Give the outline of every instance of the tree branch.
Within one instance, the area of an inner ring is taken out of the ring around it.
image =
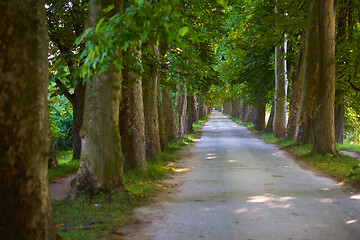
[[[72,104],[74,104],[74,96],[71,94],[70,93],[67,88],[59,79],[55,79],[55,82],[57,86],[58,86],[61,91],[70,102]]]

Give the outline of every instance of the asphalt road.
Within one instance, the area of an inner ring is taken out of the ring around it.
[[[330,179],[319,176],[308,170],[301,169],[293,160],[275,146],[267,144],[251,135],[247,129],[236,124],[218,112],[214,111],[203,129],[202,138],[186,151],[183,151],[183,159],[178,162],[188,171],[172,180],[183,182],[177,191],[154,203],[149,206],[138,209],[136,215],[147,222],[128,239],[183,240],[203,239],[210,240],[257,240],[324,239],[328,240],[332,239],[341,240],[360,239],[360,193],[355,193],[350,189],[340,185]]]

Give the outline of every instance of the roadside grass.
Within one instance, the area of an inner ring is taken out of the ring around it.
[[[63,200],[52,200],[55,220],[59,233],[62,238],[71,240],[76,239],[121,239],[123,234],[119,229],[127,224],[131,224],[137,221],[133,215],[133,211],[134,207],[144,204],[150,196],[153,196],[166,188],[161,184],[161,180],[168,178],[168,176],[176,170],[168,163],[176,161],[180,156],[174,154],[174,151],[181,149],[185,146],[191,144],[195,138],[199,136],[201,126],[206,122],[202,121],[194,124],[195,133],[185,136],[185,138],[176,143],[169,144],[169,148],[164,151],[160,156],[151,159],[147,161],[147,167],[144,169],[134,169],[127,171],[124,175],[124,183],[128,192],[123,192],[115,191],[108,193],[101,193],[94,195],[88,195],[84,193],[79,193],[77,198],[73,203],[68,203]]]
[[[360,179],[360,161],[353,157],[340,153],[340,156],[334,157],[333,155],[329,154],[322,155],[318,153],[312,151],[312,144],[297,145],[295,141],[278,138],[274,138],[273,133],[260,132],[256,131],[252,131],[258,134],[256,135],[268,143],[273,144],[277,144],[285,150],[293,155],[297,158],[313,166],[317,169],[329,176],[334,178],[339,181],[343,182],[347,182],[351,184],[358,182]],[[360,153],[360,146],[358,145],[347,143],[342,144],[336,144],[338,150],[345,150]],[[249,123],[243,123],[237,119],[232,119],[238,124],[242,124],[250,130],[252,130],[254,126]]]
[[[50,181],[60,177],[64,177],[74,172],[76,172],[79,167],[79,160],[74,159],[73,161],[72,156],[72,150],[67,150],[69,151],[61,151],[57,152],[57,161],[59,165],[58,167],[54,168],[48,170],[48,177]]]

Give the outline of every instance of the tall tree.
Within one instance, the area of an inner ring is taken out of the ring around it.
[[[292,71],[291,78],[292,82],[290,98],[289,109],[289,116],[287,128],[286,133],[286,139],[295,140],[298,132],[300,115],[301,111],[301,97],[303,80],[305,61],[305,48],[306,40],[304,34],[301,34],[300,47],[298,54],[297,53],[295,57],[297,61],[296,68]]]
[[[75,44],[75,39],[80,36],[84,29],[85,22],[88,11],[88,2],[76,0],[71,2],[61,1],[47,0],[46,3],[49,7],[47,9],[47,20],[49,28],[50,45],[53,50],[51,54],[51,62],[54,68],[52,72],[57,72],[56,74],[52,74],[57,86],[72,105],[73,109],[73,159],[80,159],[81,151],[81,143],[80,132],[83,122],[85,95],[85,84],[83,84],[77,73],[80,63],[79,58],[80,52],[84,46],[82,44],[80,47]]]
[[[99,191],[124,190],[123,179],[123,156],[119,131],[119,109],[121,94],[121,76],[120,71],[113,66],[109,66],[107,70],[99,75],[93,76],[92,81],[87,83],[86,88],[85,100],[84,123],[81,132],[82,143],[83,143],[79,169],[76,176],[76,183],[73,188],[70,197],[74,197],[77,190],[82,190],[92,193]],[[111,16],[114,11],[122,11],[122,1],[90,0],[90,11],[87,23],[87,28],[95,26],[97,22],[105,14],[102,10],[110,5],[114,4],[116,9],[106,14]]]
[[[321,153],[330,153],[334,155],[338,155],[335,145],[334,120],[335,85],[335,23],[336,13],[334,0],[323,1],[321,0],[317,0],[318,4],[319,29],[318,33],[319,39],[319,72],[318,85],[322,87],[317,87],[316,98],[316,102],[313,123],[313,151]]]
[[[286,135],[286,119],[287,115],[286,104],[286,85],[285,60],[284,56],[285,54],[285,50],[284,46],[276,46],[275,51],[275,101],[274,116],[273,129],[274,137],[279,138],[284,138]]]
[[[18,1],[2,1],[2,7],[0,11],[0,20],[2,24],[0,28],[0,83],[0,192],[1,199],[0,212],[0,235],[2,239],[56,239],[57,234],[53,218],[49,193],[47,172],[48,164],[49,138],[48,114],[46,101],[48,78],[48,63],[47,59],[48,45],[48,37],[44,1],[23,0],[20,5]]]
[[[318,84],[319,65],[318,62],[318,20],[317,5],[314,0],[313,3],[309,8],[310,23],[309,27],[305,30],[306,40],[305,58],[304,75],[302,91],[302,99],[300,116],[299,121],[299,127],[297,136],[296,141],[298,143],[310,143],[312,140],[312,122],[315,106],[316,89]]]
[[[146,166],[146,157],[145,134],[145,124],[144,111],[142,87],[142,78],[135,72],[134,67],[131,63],[129,55],[136,55],[139,59],[141,56],[141,52],[137,51],[135,47],[133,47],[123,54],[124,58],[122,73],[123,80],[122,93],[122,100],[120,104],[120,115],[119,124],[121,139],[121,145],[124,157],[124,170],[128,170],[137,167],[142,168]]]
[[[158,61],[159,54],[158,50],[158,46],[154,45],[152,47],[153,51],[151,55],[146,56],[149,67],[149,72],[144,79],[143,94],[145,121],[146,139],[147,157],[151,158],[161,154],[161,148],[159,128],[158,100],[159,78]]]

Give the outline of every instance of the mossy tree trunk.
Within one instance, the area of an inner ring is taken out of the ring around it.
[[[122,92],[122,100],[120,104],[119,124],[121,140],[121,145],[124,157],[124,170],[126,171],[135,168],[144,168],[146,165],[146,156],[145,133],[145,124],[143,100],[142,85],[142,78],[134,72],[128,64],[124,61],[124,67],[122,70],[123,81]],[[140,57],[141,53],[136,51],[135,49],[131,49],[123,55],[129,54],[128,55],[132,54]]]
[[[161,89],[162,95],[162,102],[163,110],[166,115],[165,117],[164,115],[164,122],[165,128],[166,138],[168,142],[177,142],[178,140],[178,128],[176,124],[176,115],[172,100],[171,91],[169,87],[165,86]]]
[[[240,114],[240,98],[237,98],[232,101],[231,112],[231,116],[234,118],[239,118]]]
[[[71,198],[75,197],[76,191],[82,190],[89,193],[95,193],[99,191],[125,190],[123,183],[123,161],[124,159],[121,147],[121,141],[119,131],[119,108],[121,96],[121,72],[113,66],[109,66],[108,70],[92,78],[92,81],[87,83],[85,96],[84,121],[81,132],[82,146],[82,150],[79,169],[76,176],[76,180],[70,195]],[[115,9],[121,11],[122,5],[122,1],[91,0],[87,27],[94,26],[99,18],[103,17],[102,9],[112,4],[115,4]]]
[[[49,192],[48,175],[49,127],[49,117],[47,109],[48,63],[48,33],[44,1],[35,1],[25,0],[20,3],[16,1],[5,1],[0,11],[0,21],[3,25],[0,29],[0,140],[0,194],[1,198],[0,211],[0,238],[13,240],[28,239],[57,239],[57,234],[53,217]]]
[[[319,29],[318,33],[319,45],[318,51],[319,61],[319,72],[318,85],[322,87],[317,87],[316,96],[316,102],[313,123],[313,151],[321,153],[321,154],[330,153],[334,155],[338,155],[335,145],[334,120],[335,85],[335,23],[336,13],[334,0],[323,1],[321,0],[317,0],[318,5]]]
[[[49,136],[50,142],[49,146],[48,163],[48,168],[54,168],[59,166],[57,160],[56,156],[55,145],[52,132],[50,121],[49,117],[48,119],[49,119],[48,123],[49,127]]]
[[[158,110],[159,134],[161,149],[163,150],[167,148],[168,147],[168,143],[165,126],[165,116],[166,112],[164,111],[162,97],[162,93],[160,87],[158,87]],[[158,83],[160,86],[160,76],[158,79]]]
[[[187,105],[187,94],[185,86],[179,80],[177,92],[176,107],[177,116],[178,128],[178,136],[180,139],[184,138],[185,130],[186,113]]]
[[[295,140],[298,131],[299,125],[298,123],[300,118],[301,101],[301,97],[303,81],[304,70],[305,62],[305,50],[306,40],[304,34],[302,35],[298,57],[297,56],[298,61],[296,69],[292,75],[292,84],[290,97],[289,110],[289,116],[288,123],[286,131],[286,139]]]
[[[260,106],[256,107],[256,113],[254,121],[254,128],[259,131],[261,131],[265,129],[265,116],[266,106]]]
[[[144,78],[143,95],[144,106],[145,124],[146,141],[147,157],[150,158],[157,156],[161,154],[161,148],[159,130],[159,124],[158,101],[159,75],[157,63],[154,61],[150,63],[150,70],[148,75]],[[158,47],[153,45],[154,53],[154,59],[158,59]]]
[[[310,6],[311,27],[306,30],[306,43],[305,58],[304,75],[302,91],[302,99],[300,115],[299,122],[299,127],[298,132],[296,138],[296,143],[311,143],[312,139],[312,120],[314,112],[315,105],[316,91],[318,79],[318,28],[317,7],[316,5]]]
[[[190,134],[194,132],[193,128],[193,124],[196,120],[196,110],[197,112],[195,105],[195,96],[192,94],[188,94],[187,97],[187,103],[186,120],[186,131],[184,131],[188,134]]]
[[[285,66],[285,60],[284,58],[285,50],[283,46],[277,46],[275,49],[275,105],[274,116],[273,129],[274,137],[279,138],[284,138],[286,135],[286,116],[287,118],[286,111],[286,89]]]

